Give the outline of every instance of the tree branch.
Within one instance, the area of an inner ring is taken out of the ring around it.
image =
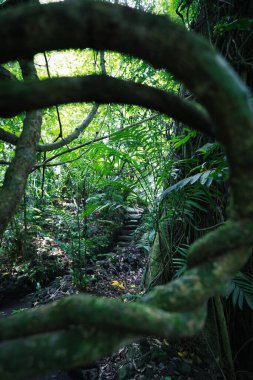
[[[37,147],[37,151],[46,152],[54,150],[64,146],[70,143],[79,137],[82,132],[86,129],[94,118],[97,112],[99,106],[95,104],[89,114],[79,126],[70,134],[67,137],[63,138],[59,141],[53,142],[55,143],[42,144],[38,144]]]
[[[43,307],[24,312],[17,317],[7,318],[0,321],[0,340],[15,339],[32,335],[66,329],[73,325],[80,325],[101,328],[106,324],[109,329],[119,329],[123,332],[128,332],[132,335],[156,335],[162,337],[172,337],[177,340],[181,335],[180,328],[178,324],[185,325],[185,320],[175,312],[169,313],[157,307],[147,305],[136,302],[127,304],[119,300],[115,300],[89,295],[82,294],[71,296]],[[194,334],[197,325],[193,325],[183,329],[185,336]],[[192,312],[185,313],[190,319],[193,317]],[[203,317],[204,311],[201,307],[199,316]],[[111,318],[114,313],[115,318]]]
[[[0,140],[2,140],[4,142],[9,143],[13,145],[17,145],[18,140],[19,138],[14,134],[4,130],[4,129],[0,127]]]
[[[244,157],[248,163],[253,161],[253,145],[252,141],[253,127],[252,112],[250,108],[249,92],[239,79],[235,73],[204,39],[186,30],[166,17],[149,14],[135,9],[103,2],[84,2],[80,0],[74,0],[70,2],[56,3],[41,5],[28,5],[10,10],[3,11],[0,15],[0,63],[20,57],[30,57],[39,52],[71,48],[84,48],[88,47],[100,50],[112,50],[136,56],[147,61],[157,68],[162,68],[168,70],[186,85],[206,108],[216,126],[215,131],[216,138],[224,144],[229,162],[231,166],[231,189],[235,204],[234,214],[246,216],[249,211],[253,213],[253,202],[251,198],[253,191],[253,182],[246,180],[251,174],[250,166],[246,167]],[[243,182],[246,186],[242,189],[239,177],[242,172],[246,173]],[[248,206],[245,210],[243,199],[247,198]],[[242,133],[241,125],[245,126]]]
[[[1,87],[0,92],[0,116],[9,117],[26,110],[42,108],[58,104],[82,101],[102,103],[106,103],[111,102],[115,103],[134,104],[161,112],[202,132],[212,135],[213,127],[208,116],[199,110],[192,104],[171,93],[147,86],[102,75],[91,75],[86,77],[64,78],[56,78],[39,82],[33,81],[20,83],[10,84]]]
[[[39,139],[42,120],[42,115],[41,111],[31,111],[26,114],[23,126],[23,130],[17,144],[15,155],[6,172],[3,185],[0,191],[0,234],[2,234],[8,224],[10,219],[14,214],[19,203],[22,198],[28,176],[35,162],[36,145]],[[24,78],[36,78],[36,71],[32,62],[22,62],[21,66]]]
[[[0,80],[12,80],[16,81],[18,80],[11,72],[1,65],[0,66]]]
[[[91,122],[95,116],[99,105],[94,105],[90,113],[84,121],[70,135],[57,142],[50,143],[46,144],[37,144],[37,151],[45,152],[54,150],[59,148],[68,144],[77,138],[88,126]],[[18,139],[16,135],[6,131],[0,127],[0,140],[13,145],[17,145]],[[8,79],[17,80],[17,78],[9,71],[0,65],[0,79]],[[101,70],[102,74],[106,75],[105,60],[105,53],[100,51],[100,62]],[[48,74],[50,79],[50,74],[46,54],[44,53]],[[58,106],[57,109],[57,115],[61,130],[62,131],[61,123],[59,113]]]
[[[78,127],[70,134],[66,137],[56,142],[44,144],[37,144],[36,152],[37,151],[42,152],[46,152],[50,151],[55,150],[68,144],[80,136],[80,135],[89,125],[95,116],[97,112],[98,108],[98,105],[94,105],[90,113]],[[19,139],[16,135],[6,131],[2,128],[0,128],[0,140],[13,145],[17,145]]]
[[[144,336],[153,335],[175,339],[182,335],[186,337],[191,336],[202,328],[205,318],[205,309],[201,308],[194,313],[188,312],[184,314],[174,313],[167,313],[157,308],[135,303],[126,304],[118,300],[99,298],[87,295],[76,295],[65,299],[42,308],[36,309],[5,319],[0,320],[0,334],[1,338],[0,349],[0,360],[1,364],[0,371],[1,379],[7,380],[15,378],[20,379],[26,379],[31,376],[46,373],[60,368],[67,369],[87,364],[96,360],[125,344]],[[19,369],[18,374],[15,368]]]

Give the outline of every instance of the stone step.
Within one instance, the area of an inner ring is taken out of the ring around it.
[[[134,233],[140,222],[140,220],[142,216],[143,210],[134,208],[127,208],[126,211],[125,223],[120,231],[120,235],[117,238],[117,242],[114,247],[113,252],[117,253],[118,249],[125,248],[129,247],[133,241],[133,237]]]
[[[126,223],[128,224],[124,224],[123,227],[123,228],[128,230],[135,229],[136,229],[136,228],[138,224],[132,223],[134,224]]]
[[[118,241],[120,242],[124,241],[122,242],[127,242],[132,241],[133,237],[128,235],[121,235],[120,237],[119,235]]]
[[[129,219],[140,220],[141,219],[141,215],[133,214],[128,214],[130,215],[126,215],[126,219],[129,220]]]
[[[127,223],[124,227],[123,225],[122,234],[125,235],[129,233],[131,234],[134,230],[135,231],[137,226],[135,225],[129,225]]]
[[[139,214],[143,213],[143,210],[139,208],[133,208],[129,207],[125,210],[129,213],[135,213]]]
[[[134,225],[139,224],[139,220],[135,219],[129,219],[128,221],[127,219],[127,224],[136,224]]]
[[[136,230],[136,229],[138,226],[138,224],[134,224],[136,225],[129,225],[131,226],[127,225],[124,225],[123,228],[124,230],[129,231],[127,233],[131,232],[129,233],[131,233]]]
[[[125,229],[121,230],[121,234],[124,236],[128,235],[129,236],[133,236],[135,231],[135,227],[134,229]]]
[[[129,242],[121,241],[117,243],[117,247],[125,247],[129,246]]]

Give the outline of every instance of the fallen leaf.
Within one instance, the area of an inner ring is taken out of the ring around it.
[[[185,358],[188,354],[188,352],[186,351],[180,351],[182,352],[178,352],[178,356],[182,358]]]
[[[112,280],[112,286],[118,287],[119,288],[123,290],[124,289],[125,289],[124,285],[123,284],[118,282],[119,281],[114,280],[113,282]]]

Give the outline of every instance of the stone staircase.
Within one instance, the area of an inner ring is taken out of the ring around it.
[[[128,247],[132,242],[134,233],[139,224],[143,211],[143,209],[137,208],[130,208],[130,207],[126,209],[126,213],[124,225],[119,234],[114,249],[116,250]]]

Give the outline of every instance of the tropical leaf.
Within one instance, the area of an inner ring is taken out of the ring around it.
[[[242,311],[244,303],[245,301],[252,310],[253,308],[253,275],[240,272],[235,276],[235,278],[234,279],[230,281],[227,287],[227,297],[232,297],[232,302],[234,306],[238,306]]]
[[[173,277],[179,277],[186,271],[187,267],[187,257],[189,249],[189,245],[185,244],[180,245],[182,246],[177,247],[177,253],[181,256],[177,257],[173,257],[172,262],[173,260],[173,264],[175,271],[175,276]]]
[[[205,171],[183,179],[168,188],[160,195],[159,200],[162,200],[174,191],[177,191],[182,189],[186,186],[191,184],[191,185],[197,182],[201,182],[201,185],[210,186],[212,182],[214,170],[208,170],[206,171]]]

